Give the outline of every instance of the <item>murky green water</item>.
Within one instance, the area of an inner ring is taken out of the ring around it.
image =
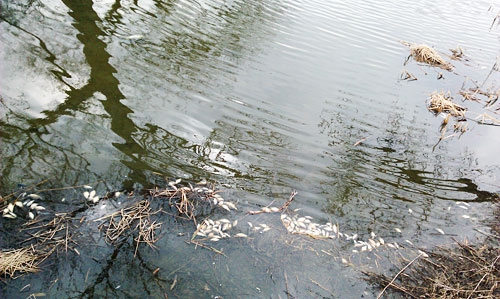
[[[322,223],[333,220],[345,231],[366,236],[372,231],[388,240],[404,243],[407,239],[424,248],[451,242],[449,236],[474,238],[476,229],[489,214],[491,193],[499,190],[499,128],[470,124],[470,133],[438,143],[440,118],[435,117],[426,110],[427,95],[434,90],[459,90],[466,77],[481,82],[486,78],[500,51],[499,26],[489,27],[499,8],[486,1],[408,1],[241,1],[113,1],[35,0],[31,1],[2,1],[0,26],[1,164],[1,190],[3,194],[48,178],[50,187],[72,186],[96,182],[97,190],[138,190],[159,181],[157,173],[194,182],[202,178],[217,182],[240,207],[238,213],[217,213],[211,216],[237,219],[275,199],[280,206],[294,188],[299,192],[292,207]],[[377,263],[372,253],[353,254],[348,242],[325,242],[287,234],[276,215],[243,217],[241,230],[247,233],[246,221],[268,223],[274,229],[246,240],[222,240],[214,246],[226,253],[226,257],[188,245],[179,233],[193,233],[192,225],[165,218],[163,233],[156,252],[145,247],[140,258],[133,258],[134,247],[109,248],[91,224],[81,230],[94,235],[97,246],[81,246],[81,256],[61,256],[38,274],[24,277],[1,287],[1,296],[16,298],[43,291],[50,298],[83,297],[168,297],[287,298],[287,290],[292,297],[371,298],[377,294],[358,271],[341,263],[342,256],[360,267],[383,267],[393,253],[381,252]],[[441,70],[415,64],[403,65],[409,49],[401,44],[401,40],[432,45],[443,52],[461,45],[470,61],[454,61],[455,72],[444,72],[444,80],[435,79]],[[86,206],[80,190],[44,194],[52,211]],[[116,208],[109,206],[87,208],[85,215],[104,215]],[[420,79],[411,83],[398,78],[405,68]],[[486,84],[500,86],[500,76],[494,71]],[[446,230],[448,237],[435,232],[436,226]],[[454,202],[469,202],[467,211]],[[369,138],[357,147],[353,145],[362,138]],[[28,282],[31,287],[19,292]],[[159,267],[159,276],[151,275]],[[61,204],[62,195],[69,199]]]

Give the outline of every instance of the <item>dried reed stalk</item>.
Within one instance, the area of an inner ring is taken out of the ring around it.
[[[466,108],[452,102],[450,92],[446,94],[442,91],[439,93],[434,91],[430,96],[430,100],[428,109],[436,114],[443,113],[441,112],[448,113],[455,117],[465,117]]]
[[[150,201],[146,200],[142,200],[127,208],[122,209],[119,213],[115,213],[108,216],[109,220],[101,224],[100,228],[105,227],[106,231],[105,234],[107,239],[110,243],[114,243],[123,237],[128,237],[130,233],[136,233],[134,240],[136,243],[135,255],[137,250],[140,243],[145,243],[154,248],[154,243],[159,239],[156,234],[156,230],[160,229],[162,224],[151,220],[151,216],[161,211],[160,210],[153,212],[150,206]]]
[[[500,298],[500,249],[495,246],[487,245],[479,246],[472,246],[464,242],[456,242],[458,246],[451,248],[438,247],[431,252],[427,251],[429,257],[424,258],[410,264],[406,263],[405,274],[396,276],[392,279],[386,275],[364,272],[370,281],[378,285],[413,298],[483,298],[487,299]]]
[[[0,252],[0,275],[5,277],[9,276],[12,278],[18,277],[15,275],[20,275],[23,273],[33,273],[39,270],[38,265],[43,260],[44,256],[39,253],[32,247],[24,247],[26,248],[14,249]]]
[[[412,44],[410,47],[410,56],[414,58],[416,61],[439,67],[449,71],[453,68],[451,64],[447,62],[432,48],[426,45],[421,44],[421,45]]]

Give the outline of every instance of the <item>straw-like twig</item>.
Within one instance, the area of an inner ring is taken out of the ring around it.
[[[5,276],[9,276],[13,278],[20,274],[25,273],[32,273],[38,271],[38,264],[42,261],[44,256],[38,252],[32,247],[28,245],[28,247],[18,249],[14,249],[0,252],[0,275]]]
[[[465,112],[467,109],[457,104],[452,102],[451,96],[449,92],[446,95],[442,90],[440,93],[434,92],[430,95],[430,99],[428,109],[436,114],[443,113],[448,113],[455,117],[465,117]]]

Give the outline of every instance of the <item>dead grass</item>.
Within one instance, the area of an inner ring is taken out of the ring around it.
[[[0,252],[0,275],[4,277],[16,278],[24,273],[33,273],[39,270],[38,266],[40,262],[44,259],[45,255],[42,255],[36,251],[33,247],[27,247],[25,248],[15,249],[3,251]]]
[[[402,261],[399,265],[402,270],[392,279],[386,275],[367,272],[368,280],[385,289],[389,289],[400,293],[406,297],[411,298],[482,298],[491,299],[500,297],[500,248],[489,245],[476,246],[470,245],[466,242],[456,242],[457,246],[449,248],[439,247],[431,252],[427,252],[428,257],[422,257],[413,263]]]
[[[196,222],[196,216],[203,213],[204,208],[211,207],[218,192],[214,190],[214,186],[208,187],[203,187],[199,186],[195,187],[191,186],[186,186],[177,188],[176,186],[171,186],[172,188],[161,189],[157,188],[150,190],[150,195],[154,198],[168,200],[168,204],[175,206],[179,214],[188,218]],[[225,209],[229,209],[226,205],[222,204],[220,206]]]
[[[121,209],[118,213],[114,213],[103,218],[110,218],[100,225],[100,229],[105,229],[105,235],[107,240],[111,243],[115,243],[121,239],[126,238],[132,234],[134,235],[134,240],[136,243],[135,255],[137,250],[140,243],[145,243],[154,249],[154,244],[158,239],[156,231],[161,228],[161,224],[151,219],[151,216],[161,211],[162,210],[154,211],[154,213],[150,207],[150,201],[146,200],[142,200],[127,208]]]
[[[434,66],[437,66],[446,70],[450,71],[454,67],[450,63],[446,61],[438,54],[436,50],[426,45],[422,44],[419,45],[415,44],[410,44],[410,57],[413,57],[416,61]]]
[[[445,94],[442,90],[440,93],[434,91],[430,96],[430,100],[428,109],[436,114],[442,113],[446,113],[450,114],[455,117],[465,117],[466,108],[452,102],[451,93],[449,92]]]

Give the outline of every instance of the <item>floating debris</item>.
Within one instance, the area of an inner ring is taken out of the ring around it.
[[[426,45],[422,44],[421,45],[406,43],[402,43],[409,46],[410,46],[410,54],[407,60],[407,62],[411,56],[418,62],[424,63],[428,64],[432,66],[436,66],[446,70],[450,71],[454,68],[450,63],[446,61],[438,54],[436,50]]]
[[[451,92],[449,92],[446,94],[442,91],[439,93],[435,91],[430,95],[430,99],[428,109],[429,110],[436,114],[447,113],[455,117],[459,117],[463,118],[465,115],[466,108],[452,102]]]
[[[40,200],[41,198],[39,195],[35,194],[30,194],[27,196],[31,199],[36,200]]]
[[[187,218],[192,219],[197,216],[207,214],[217,207],[227,211],[236,210],[238,209],[234,203],[224,200],[220,194],[212,188],[210,188],[200,185],[193,187],[190,183],[189,186],[175,186],[181,183],[181,179],[176,179],[178,180],[168,182],[168,187],[164,189],[155,188],[150,190],[150,194],[153,198],[157,198],[167,200],[170,205],[176,208],[179,214],[187,216]]]

